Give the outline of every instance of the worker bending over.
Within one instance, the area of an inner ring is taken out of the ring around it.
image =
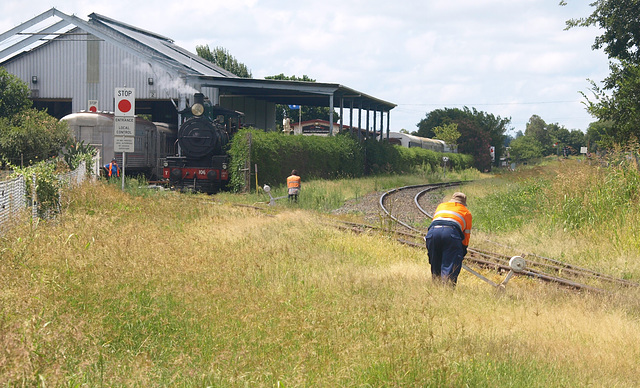
[[[432,278],[455,286],[462,266],[463,259],[467,252],[472,224],[472,216],[466,205],[466,194],[459,192],[455,192],[450,201],[439,204],[437,208],[425,239],[428,252],[429,262],[431,266]]]

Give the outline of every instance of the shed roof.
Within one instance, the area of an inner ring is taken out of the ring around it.
[[[196,74],[232,78],[238,78],[234,74],[174,44],[173,40],[155,33],[138,28],[95,13],[89,14],[89,22],[72,15],[68,15],[54,8],[52,8],[0,35],[0,65],[25,52],[36,49],[51,40],[66,34],[75,34],[74,29],[78,28],[151,62],[157,63],[183,76]]]
[[[340,107],[340,99],[343,98],[347,104],[354,101],[354,108],[388,111],[394,108],[395,104],[379,99],[340,84],[282,80],[237,78],[231,79],[207,76],[195,76],[193,80],[203,86],[218,87],[221,95],[228,95],[252,97],[280,104],[293,104],[311,106],[329,106],[330,97],[333,96],[333,107]],[[349,108],[350,104],[344,107]]]
[[[91,34],[147,61],[161,65],[185,78],[187,82],[207,87],[219,88],[221,95],[243,96],[256,98],[280,104],[294,104],[312,106],[329,106],[332,97],[334,107],[339,107],[346,102],[349,108],[352,101],[355,108],[388,111],[394,108],[395,104],[368,95],[340,84],[311,82],[256,79],[241,78],[175,44],[172,39],[95,13],[90,14],[88,22],[74,15],[68,15],[54,8],[52,8],[0,35],[0,66],[60,36],[77,33],[77,28]]]

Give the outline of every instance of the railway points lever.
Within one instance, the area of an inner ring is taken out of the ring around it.
[[[287,198],[288,196],[288,195],[277,197],[273,197],[271,193],[271,189],[270,186],[264,184],[263,189],[269,196],[270,197],[269,206],[271,206],[275,205],[275,201],[281,199]]]
[[[526,261],[522,257],[518,256],[513,256],[509,262],[510,271],[502,282],[498,284],[492,281],[476,271],[472,269],[463,263],[462,268],[486,282],[494,287],[498,289],[505,289],[508,282],[513,276],[516,273],[520,273],[526,269]]]

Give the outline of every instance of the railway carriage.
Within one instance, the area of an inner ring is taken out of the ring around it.
[[[135,117],[135,141],[134,152],[126,154],[124,167],[127,174],[143,174],[152,178],[157,178],[161,176],[162,163],[176,140],[176,129],[169,124],[159,125],[139,117]],[[122,167],[122,154],[114,152],[114,114],[105,112],[80,112],[70,114],[60,119],[68,123],[71,133],[76,140],[95,147],[100,153],[100,165],[104,166],[114,157]]]
[[[414,148],[416,147],[431,150],[438,152],[452,152],[449,146],[446,145],[444,141],[435,139],[427,138],[420,137],[403,133],[397,132],[389,132],[389,142],[392,144],[400,145],[407,148]]]

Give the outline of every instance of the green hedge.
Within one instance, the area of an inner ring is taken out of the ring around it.
[[[258,165],[259,184],[279,185],[285,181],[292,169],[296,169],[307,179],[319,178],[330,179],[345,177],[357,177],[369,174],[394,172],[398,173],[409,172],[417,167],[427,165],[433,170],[442,165],[442,157],[446,155],[450,158],[449,167],[457,170],[471,167],[473,160],[471,156],[456,154],[444,154],[422,149],[392,146],[387,143],[370,140],[360,143],[348,134],[343,134],[331,137],[287,135],[277,132],[265,132],[253,129],[245,129],[235,135],[230,146],[230,183],[233,190],[241,190],[245,183],[245,163],[249,154],[249,136],[251,140],[250,171],[254,173],[254,165]],[[250,180],[251,187],[255,189],[255,177]]]
[[[381,142],[370,139],[364,143],[364,149],[366,153],[366,172],[375,174],[380,173],[393,173],[412,172],[416,167],[427,166],[433,171],[443,165],[443,156],[450,158],[447,164],[450,169],[461,170],[472,167],[473,163],[473,156],[454,153],[444,153],[418,148],[409,148],[390,145],[385,142]]]

